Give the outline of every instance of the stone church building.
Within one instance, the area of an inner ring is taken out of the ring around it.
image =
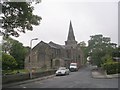
[[[71,20],[70,22],[69,31],[67,41],[65,41],[65,45],[60,45],[53,42],[46,43],[42,41],[37,44],[31,51],[31,53],[26,56],[25,63],[25,69],[29,69],[32,68],[36,69],[43,68],[51,68],[55,69],[61,66],[64,66],[69,67],[70,63],[73,62],[77,62],[79,66],[82,66],[84,64],[84,60],[83,53],[80,47],[80,45],[78,45],[76,40],[75,39],[75,38],[72,25]]]

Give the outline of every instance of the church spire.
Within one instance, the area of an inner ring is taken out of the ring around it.
[[[71,21],[70,20],[69,33],[68,34],[67,41],[65,41],[65,44],[68,45],[72,45],[77,44],[77,40],[76,42],[75,38],[72,25]]]
[[[75,38],[72,25],[71,20],[70,22],[69,31],[67,40],[72,40],[73,41],[74,40],[75,42]]]

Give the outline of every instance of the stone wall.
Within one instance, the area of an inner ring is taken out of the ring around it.
[[[2,76],[2,84],[12,83],[15,82],[22,81],[30,79],[29,73],[23,74],[19,73],[19,74],[12,75],[8,75]],[[48,71],[40,72],[36,72],[32,74],[33,79],[34,78],[37,78],[50,75],[55,74],[55,71],[57,70],[50,70]]]
[[[29,54],[26,58],[25,63],[25,69],[30,68],[43,68],[45,67],[49,69],[50,68],[57,68],[61,66],[64,66],[69,67],[70,63],[72,62],[76,62],[80,65],[78,66],[83,65],[83,54],[81,49],[79,45],[74,45],[74,46],[72,45],[62,46],[55,44],[51,43],[53,44],[51,45],[47,43],[41,42],[39,44],[34,47],[32,51],[30,63],[29,60]],[[57,67],[55,63],[58,58],[60,65],[59,64]]]

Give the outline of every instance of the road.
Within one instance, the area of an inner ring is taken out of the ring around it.
[[[91,72],[89,68],[87,67],[81,69],[77,72],[71,72],[70,75],[62,76],[56,76],[45,80],[39,81],[35,81],[33,82],[20,85],[11,87],[9,88],[118,88],[118,80],[117,78],[109,79],[96,79],[92,78]]]

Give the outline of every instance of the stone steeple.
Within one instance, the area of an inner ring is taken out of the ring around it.
[[[69,31],[67,41],[65,41],[65,44],[68,45],[73,45],[77,44],[77,40],[76,42],[75,38],[72,25],[71,20],[70,22]]]

